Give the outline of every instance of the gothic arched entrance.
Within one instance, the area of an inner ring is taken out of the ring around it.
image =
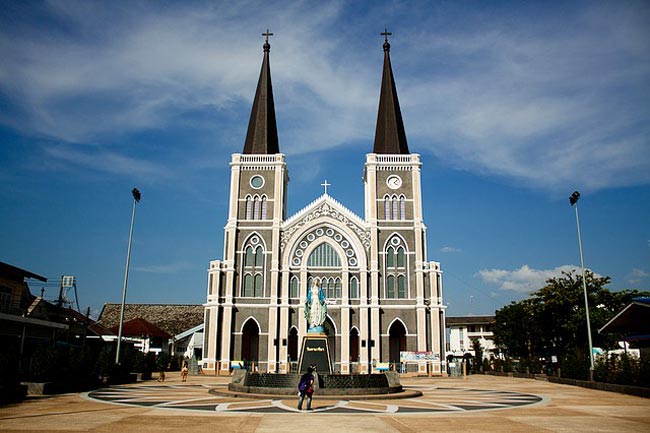
[[[328,343],[330,355],[332,366],[332,371],[335,371],[334,365],[339,359],[339,357],[336,348],[336,335],[334,326],[330,318],[328,316],[323,325],[325,333],[327,336]]]
[[[389,332],[389,362],[396,364],[400,362],[400,351],[406,351],[406,330],[403,324],[400,320],[395,320],[390,327]]]
[[[288,355],[291,362],[295,362],[298,361],[298,332],[296,328],[292,327],[289,333],[288,340]]]
[[[242,331],[241,359],[247,362],[253,361],[256,362],[259,360],[259,337],[260,331],[258,325],[253,319],[249,319],[245,324]]]
[[[359,334],[357,329],[353,328],[350,332],[349,338],[350,362],[355,363],[359,361]]]

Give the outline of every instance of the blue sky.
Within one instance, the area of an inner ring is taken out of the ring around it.
[[[0,259],[57,281],[61,275],[76,275],[81,307],[97,314],[105,302],[120,302],[134,185],[143,193],[137,212],[127,302],[204,303],[208,261],[221,258],[228,192],[230,154],[241,152],[262,58],[263,30],[272,30],[271,67],[281,152],[286,154],[289,168],[288,215],[294,213],[320,195],[324,178],[331,184],[329,194],[363,217],[363,163],[373,144],[381,76],[383,27],[393,31],[391,57],[410,150],[422,155],[424,214],[428,230],[428,259],[442,262],[448,315],[488,314],[542,286],[546,278],[579,265],[575,217],[567,199],[575,188],[583,194],[579,203],[586,265],[596,273],[613,277],[610,289],[650,289],[650,5],[644,1],[597,2],[444,2],[98,2],[86,1],[4,2],[0,13]],[[54,299],[57,290],[49,284],[44,296]]]

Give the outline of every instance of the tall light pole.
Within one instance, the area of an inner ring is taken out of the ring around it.
[[[128,278],[130,259],[131,248],[136,205],[141,199],[141,194],[137,188],[132,188],[133,203],[132,214],[127,252],[127,256],[123,288],[123,294],[122,299],[117,346],[115,363],[119,365],[120,357],[120,351],[122,336],[126,295]]]
[[[574,207],[575,211],[577,228],[579,248],[582,273],[582,281],[584,296],[586,316],[587,326],[587,332],[589,348],[590,361],[589,380],[593,382],[594,366],[594,361],[592,340],[591,333],[590,319],[587,290],[586,286],[585,271],[580,228],[578,210],[578,202],[580,195],[579,191],[574,191],[570,197],[570,204]]]

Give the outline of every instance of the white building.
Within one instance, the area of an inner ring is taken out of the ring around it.
[[[478,340],[483,351],[483,359],[493,359],[496,348],[494,341],[493,327],[495,322],[495,316],[465,316],[463,317],[446,317],[447,342],[448,340],[447,355],[448,357],[452,356],[456,358],[460,358],[469,353],[474,358],[473,341]]]

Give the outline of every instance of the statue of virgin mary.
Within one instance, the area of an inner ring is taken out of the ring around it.
[[[327,312],[327,306],[325,300],[325,294],[323,290],[320,286],[320,282],[318,279],[314,279],[312,286],[308,290],[305,305],[305,317],[309,325],[307,333],[323,333],[324,329],[322,325],[325,320]]]

